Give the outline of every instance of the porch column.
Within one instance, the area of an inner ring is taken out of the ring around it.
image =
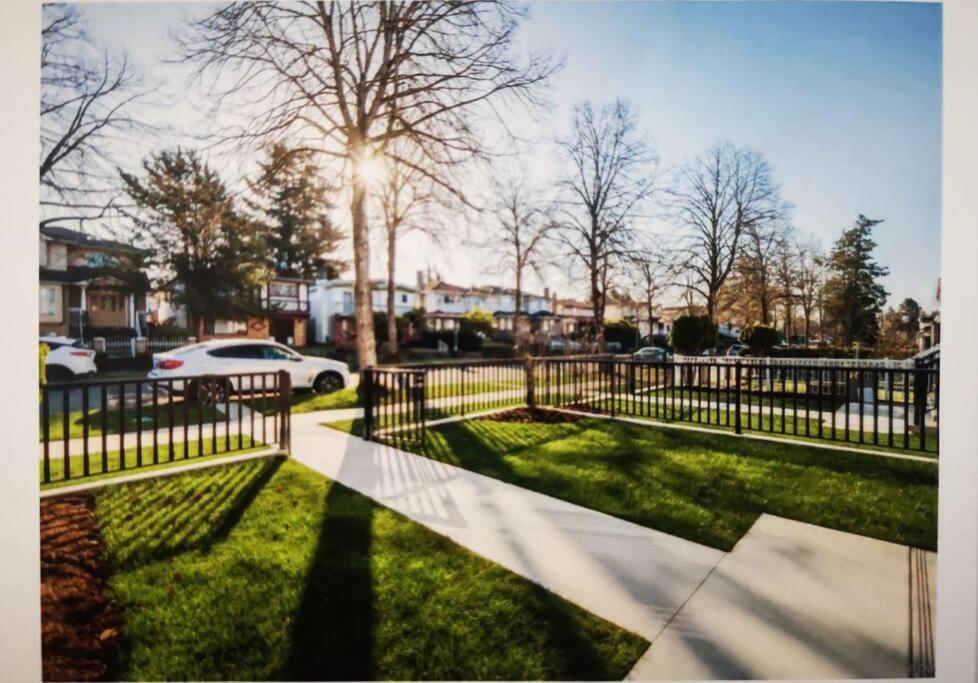
[[[79,283],[80,297],[79,330],[79,336],[82,341],[85,341],[85,318],[87,314],[87,283]],[[69,317],[70,315],[70,306],[69,308]]]

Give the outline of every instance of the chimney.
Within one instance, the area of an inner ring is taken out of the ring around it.
[[[417,282],[417,287],[419,292],[425,288],[425,281],[424,274],[422,270],[418,270],[416,274]]]
[[[544,297],[545,299],[549,299],[550,298],[550,294],[549,287],[545,287],[544,290]]]

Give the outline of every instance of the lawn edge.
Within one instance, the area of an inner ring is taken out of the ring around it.
[[[183,474],[188,472],[258,459],[279,457],[284,459],[290,456],[286,451],[276,448],[267,448],[255,452],[242,454],[219,457],[200,462],[196,462],[115,477],[109,477],[81,484],[48,488],[40,491],[40,499],[76,494],[102,488],[106,486],[131,483],[157,478],[163,478]]]

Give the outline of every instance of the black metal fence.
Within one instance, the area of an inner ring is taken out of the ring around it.
[[[290,444],[290,425],[291,382],[287,372],[274,372],[200,376],[175,379],[148,379],[52,383],[40,386],[40,412],[39,457],[42,484],[78,479],[218,454],[227,454],[258,447],[275,445],[287,451]]]
[[[701,362],[643,362],[634,359],[584,358],[535,358],[528,361],[468,362],[365,371],[366,437],[377,440],[396,434],[422,440],[426,421],[529,404],[667,422],[680,422],[744,433],[749,432],[936,454],[939,449],[939,365],[908,367],[904,365],[784,363],[772,365],[705,359]],[[415,388],[409,394],[391,389],[396,386]]]

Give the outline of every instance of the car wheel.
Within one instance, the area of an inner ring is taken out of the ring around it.
[[[228,380],[215,378],[209,379],[198,380],[192,383],[191,388],[192,394],[201,405],[212,405],[226,402],[231,392]]]
[[[338,373],[332,372],[327,372],[319,375],[315,378],[312,388],[314,393],[319,394],[328,394],[342,389],[344,385],[342,377]]]
[[[63,382],[73,380],[75,377],[74,373],[66,367],[57,365],[46,366],[45,374],[48,382]]]

